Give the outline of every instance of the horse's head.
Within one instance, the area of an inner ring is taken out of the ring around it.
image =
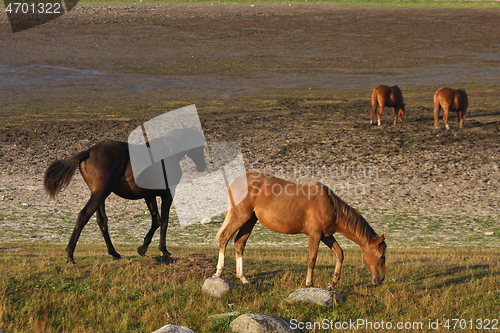
[[[405,103],[402,103],[400,108],[399,111],[399,116],[402,121],[404,117],[404,115],[405,111],[406,113],[405,107]]]
[[[206,169],[205,150],[205,146],[203,145],[187,150],[186,153],[187,156],[192,159],[196,166],[198,172],[202,172]],[[188,128],[183,126],[183,128],[186,132],[188,136],[187,140],[195,140],[195,142],[201,142],[205,141],[202,129],[194,127]],[[205,124],[202,122],[202,126]]]
[[[387,247],[385,243],[385,233],[382,236],[369,244],[363,250],[363,260],[369,270],[372,277],[372,283],[375,285],[380,285],[383,281],[385,277],[385,253]]]
[[[204,152],[204,146],[200,146],[191,149],[186,152],[187,156],[192,159],[196,166],[198,172],[203,172],[206,168],[206,162]]]

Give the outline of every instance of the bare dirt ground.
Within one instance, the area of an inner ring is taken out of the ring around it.
[[[77,213],[90,195],[79,174],[57,201],[49,201],[42,190],[42,173],[52,161],[74,154],[105,138],[126,141],[130,131],[154,116],[194,102],[208,125],[205,134],[209,141],[231,141],[241,146],[248,169],[265,169],[280,176],[301,181],[323,181],[364,214],[377,231],[392,236],[392,246],[456,246],[464,243],[498,247],[500,236],[499,146],[500,120],[500,9],[400,9],[348,8],[325,5],[246,5],[210,4],[205,5],[121,6],[79,6],[59,19],[33,29],[13,34],[3,13],[0,17],[1,58],[0,70],[0,241],[35,240],[66,242]],[[450,120],[451,131],[432,128],[432,95],[440,86],[465,87],[469,94],[470,106],[464,130],[458,130],[454,114]],[[145,205],[111,197],[108,206],[114,241],[140,242],[149,223]],[[377,84],[399,85],[405,97],[407,112],[404,124],[392,125],[392,109],[385,109],[382,127],[369,125],[370,92]],[[190,232],[174,226],[169,241],[181,244]],[[93,224],[81,240],[101,242],[97,228]],[[218,224],[201,233],[202,243],[211,241]],[[259,239],[254,244],[271,244],[273,238]],[[128,220],[128,224],[113,222],[117,219]]]

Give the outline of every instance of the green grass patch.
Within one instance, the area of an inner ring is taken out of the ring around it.
[[[245,287],[234,277],[235,266],[233,250],[229,247],[226,267],[223,276],[237,285],[233,293],[219,300],[201,293],[201,283],[215,271],[217,249],[213,247],[171,247],[171,251],[180,261],[168,266],[158,264],[154,256],[139,257],[135,252],[135,247],[127,245],[116,246],[125,259],[116,261],[104,255],[104,245],[79,245],[80,260],[77,265],[66,265],[64,258],[64,245],[17,243],[2,243],[0,247],[0,327],[6,332],[111,332],[128,331],[149,333],[169,323],[189,327],[197,332],[227,332],[232,318],[211,319],[210,315],[234,311],[242,313],[261,313],[299,322],[346,322],[360,319],[373,322],[400,322],[421,323],[425,329],[430,322],[440,321],[440,328],[435,332],[449,332],[443,326],[446,320],[456,318],[474,321],[479,318],[498,319],[498,304],[500,277],[499,250],[480,250],[472,248],[440,249],[390,249],[387,254],[387,271],[385,283],[378,287],[371,286],[368,271],[362,262],[360,249],[346,249],[341,281],[334,287],[344,295],[340,303],[328,309],[301,303],[289,304],[283,300],[294,290],[303,286],[305,280],[307,253],[306,248],[249,248],[246,253],[245,266],[247,277],[255,285],[251,288]],[[334,254],[322,247],[315,272],[315,286],[324,288],[332,278]],[[322,330],[302,330],[318,332]]]

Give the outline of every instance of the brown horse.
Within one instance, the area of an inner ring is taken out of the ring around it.
[[[310,288],[313,284],[313,271],[315,266],[320,240],[336,253],[337,261],[332,283],[335,284],[340,278],[341,268],[343,260],[343,251],[333,236],[335,232],[341,233],[359,245],[363,251],[363,259],[371,274],[373,283],[377,285],[381,284],[385,276],[385,234],[379,237],[358,212],[349,206],[338,197],[325,185],[318,183],[312,185],[295,183],[257,172],[250,172],[235,179],[230,186],[229,191],[230,198],[241,197],[239,194],[248,192],[244,200],[234,207],[229,205],[225,220],[217,235],[219,242],[219,256],[216,273],[212,276],[217,277],[221,275],[224,265],[224,257],[227,244],[231,237],[239,230],[235,240],[236,262],[236,276],[245,284],[250,283],[244,275],[243,262],[243,253],[246,242],[257,220],[272,231],[285,234],[296,234],[301,233],[309,236],[308,267],[306,286]]]
[[[401,121],[403,121],[404,114],[405,110],[405,105],[403,102],[402,92],[397,85],[390,87],[383,85],[379,85],[373,90],[371,98],[372,102],[371,117],[370,123],[373,124],[377,119],[377,125],[380,127],[381,123],[380,119],[385,106],[394,108],[394,124],[396,124],[399,116]],[[378,104],[380,107],[377,114],[377,108]]]
[[[174,170],[174,175],[169,175],[169,184],[165,184],[165,189],[155,190],[141,188],[135,182],[130,160],[128,144],[124,142],[110,141],[102,141],[87,150],[66,159],[57,161],[47,168],[44,178],[44,186],[46,191],[51,198],[55,198],[59,192],[68,186],[78,166],[81,173],[91,192],[90,199],[80,212],[66,250],[68,263],[75,263],[73,256],[76,245],[82,230],[92,215],[97,212],[96,219],[107,246],[108,252],[115,259],[121,258],[113,246],[108,232],[107,219],[105,212],[105,200],[112,192],[123,198],[133,200],[144,198],[152,217],[152,226],[144,239],[144,243],[137,249],[140,256],[145,254],[155,232],[161,226],[160,244],[159,248],[163,255],[164,261],[171,262],[171,256],[166,247],[166,234],[168,223],[169,212],[173,199],[170,188],[175,188],[182,176],[180,161],[187,154],[195,163],[198,171],[203,171],[206,167],[203,146],[191,149],[171,156],[163,160],[164,165],[168,165],[168,170]],[[172,145],[195,136],[203,136],[202,130],[194,128],[186,128],[181,131],[173,130],[170,137],[166,138],[165,142]],[[158,211],[156,196],[161,197],[161,217]]]
[[[443,87],[436,91],[434,95],[434,125],[436,129],[438,128],[439,114],[441,107],[444,111],[443,119],[447,130],[449,129],[448,120],[450,110],[457,112],[459,127],[462,128],[468,106],[468,97],[466,92],[462,88],[454,89]]]

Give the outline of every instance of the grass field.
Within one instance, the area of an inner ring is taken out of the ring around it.
[[[362,263],[360,249],[347,249],[341,280],[334,288],[342,293],[342,301],[330,309],[301,303],[290,304],[283,301],[294,290],[304,285],[307,253],[304,247],[279,250],[271,248],[248,248],[245,261],[247,276],[254,285],[250,288],[242,286],[234,275],[235,264],[232,249],[223,276],[237,285],[233,293],[221,299],[215,299],[201,292],[202,282],[214,272],[217,248],[203,247],[173,247],[170,251],[181,260],[170,266],[159,265],[154,256],[138,257],[133,246],[119,244],[117,248],[125,259],[114,261],[106,253],[104,245],[78,245],[79,259],[78,265],[67,265],[64,261],[64,245],[16,243],[2,243],[0,247],[0,268],[2,272],[0,283],[0,327],[7,332],[151,332],[169,323],[189,327],[198,332],[226,332],[232,317],[210,319],[211,315],[236,311],[242,313],[258,313],[277,316],[301,325],[329,325],[356,321],[358,331],[369,331],[366,325],[394,325],[393,331],[429,331],[429,322],[440,327],[434,332],[448,332],[462,325],[463,331],[489,326],[492,330],[499,329],[500,264],[498,260],[499,251],[468,249],[447,249],[407,250],[389,249],[387,256],[387,272],[385,283],[378,287],[371,287],[369,273]],[[322,247],[315,272],[315,286],[324,288],[332,276],[334,255]],[[399,322],[407,329],[396,329]],[[319,332],[324,329],[301,330]]]

